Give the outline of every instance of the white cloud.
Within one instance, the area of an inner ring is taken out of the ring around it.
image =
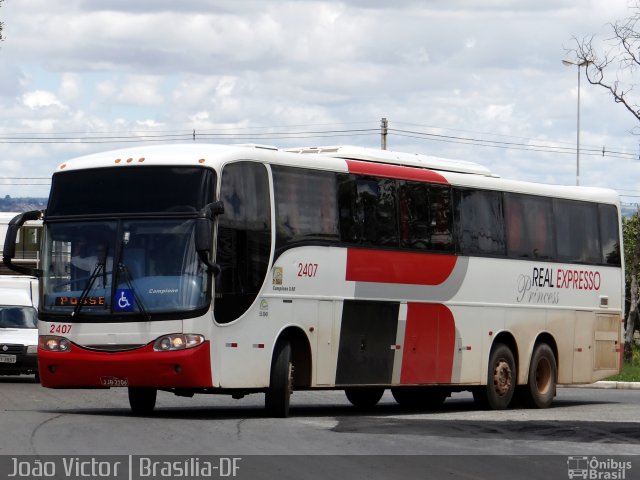
[[[35,109],[51,107],[56,107],[62,109],[66,109],[67,107],[61,103],[55,95],[51,92],[38,90],[30,92],[26,92],[22,97],[23,104],[32,109]]]
[[[80,100],[81,92],[82,94],[81,85],[82,81],[80,75],[71,73],[66,73],[61,76],[61,81],[59,91],[59,96],[67,102],[74,102]]]
[[[149,129],[159,128],[165,126],[164,124],[155,120],[151,119],[146,119],[148,120],[136,121],[136,124],[142,127]]]
[[[487,121],[491,121],[492,122],[498,120],[502,123],[510,123],[512,119],[513,104],[503,105],[499,105],[491,104],[484,108],[484,110],[480,113],[480,117]]]
[[[117,77],[113,80],[98,83],[96,89],[100,96],[103,102],[135,106],[158,106],[162,105],[164,101],[164,97],[161,91],[161,80],[159,77],[145,76],[133,76]]]
[[[7,39],[2,45],[3,73],[0,83],[0,130],[18,132],[129,132],[137,129],[171,131],[218,129],[245,132],[257,127],[328,124],[332,130],[363,124],[375,128],[384,115],[392,127],[409,122],[414,130],[430,130],[450,137],[506,135],[572,143],[576,137],[576,72],[560,65],[573,36],[606,32],[606,23],[626,15],[627,0],[524,0],[456,1],[314,0],[202,0],[134,2],[124,0],[63,2],[28,0],[1,4]],[[572,156],[490,148],[442,140],[423,140],[391,134],[388,142],[396,148],[487,162],[499,174],[525,179],[573,183]],[[581,92],[583,142],[620,149],[637,149],[635,138],[628,134],[635,121],[600,90],[583,82]],[[48,174],[64,157],[115,145],[63,144],[44,144],[33,150],[30,169]],[[625,164],[613,169],[585,161],[584,180],[633,188],[634,169]],[[376,147],[380,139],[373,133],[359,137],[348,137],[269,140],[265,143],[357,142]],[[0,145],[0,155],[9,152],[8,145]]]

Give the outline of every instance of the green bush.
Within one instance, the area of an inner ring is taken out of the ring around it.
[[[608,380],[617,381],[640,382],[640,346],[634,345],[632,352],[632,358],[630,362],[624,362],[622,372],[618,375],[609,378]]]

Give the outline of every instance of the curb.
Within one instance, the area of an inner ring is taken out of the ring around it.
[[[570,388],[579,388],[602,389],[613,389],[636,390],[640,390],[640,382],[631,382],[609,381],[599,381],[591,384],[575,385],[559,385],[559,387]]]

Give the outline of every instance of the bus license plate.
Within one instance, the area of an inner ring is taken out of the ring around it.
[[[109,387],[128,387],[128,379],[124,378],[108,376],[103,376],[105,377],[100,377],[100,381],[102,386]]]
[[[0,363],[9,363],[13,364],[16,363],[16,356],[14,355],[0,355]]]

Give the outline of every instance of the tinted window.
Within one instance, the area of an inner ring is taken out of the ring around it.
[[[37,328],[37,313],[35,308],[23,306],[0,306],[0,328],[23,329],[33,329]]]
[[[142,167],[130,166],[124,167],[59,172],[53,175],[51,192],[47,209],[47,216],[93,214],[123,214],[132,213],[196,211],[213,200],[214,171],[198,167]]]
[[[618,215],[616,206],[611,205],[599,205],[600,225],[601,243],[603,254],[603,263],[620,266],[621,262],[620,255],[619,232]]]
[[[431,185],[415,182],[403,182],[399,189],[399,216],[400,238],[402,247],[443,251],[453,251],[453,243],[451,229],[450,188],[446,187]]]
[[[455,196],[455,214],[457,243],[461,253],[472,255],[502,255],[506,254],[504,222],[501,193],[481,190],[457,190]]]
[[[530,258],[551,259],[555,257],[554,227],[553,209],[551,199],[529,195],[505,194],[505,212],[507,240],[507,250],[509,256],[521,258]]]
[[[398,241],[395,196],[395,181],[390,179],[354,176],[350,175],[340,175],[339,190],[340,227],[342,241],[367,245],[388,246],[398,246]]]
[[[555,212],[557,235],[557,246],[558,260],[569,262],[602,263],[602,256],[600,246],[597,205],[583,202],[564,200],[555,200]]]
[[[334,173],[276,166],[272,166],[275,198],[277,246],[281,248],[292,242],[326,240],[337,240],[339,236],[336,184],[336,177]]]
[[[248,309],[255,299],[263,283],[268,267],[271,244],[270,198],[267,172],[264,165],[248,162],[241,162],[228,165],[223,169],[220,198],[224,204],[224,214],[219,216],[216,261],[222,269],[216,280],[215,318],[219,323],[229,322],[239,317]]]

